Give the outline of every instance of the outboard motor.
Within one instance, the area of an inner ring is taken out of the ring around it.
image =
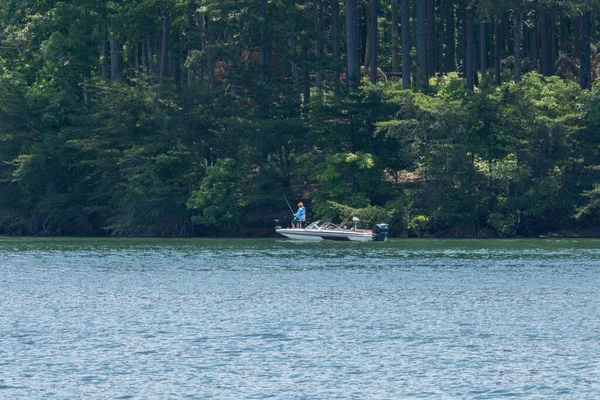
[[[372,230],[373,234],[373,241],[385,241],[387,238],[389,229],[388,228],[388,224],[375,224]]]

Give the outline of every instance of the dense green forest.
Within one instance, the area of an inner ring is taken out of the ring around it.
[[[600,230],[600,2],[594,0],[209,0],[2,0],[0,7],[0,235],[235,236],[272,234],[273,219],[287,223],[292,217],[284,198],[306,203],[310,220],[356,215],[366,224],[388,222],[393,236],[493,237],[536,236],[551,233],[598,234]]]

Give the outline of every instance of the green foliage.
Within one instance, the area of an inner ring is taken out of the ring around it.
[[[588,199],[585,205],[577,209],[575,216],[578,219],[583,219],[586,217],[590,218],[592,221],[597,222],[600,218],[600,184],[595,184],[593,189],[582,192],[584,196]]]
[[[501,236],[531,235],[573,224],[584,225],[595,218],[594,164],[598,166],[596,90],[581,97],[575,85],[527,74],[520,85],[510,84],[462,98],[455,76],[439,82],[439,92],[430,95],[394,90],[395,86],[368,86],[352,98],[312,105],[308,119],[262,117],[255,107],[242,108],[246,99],[216,92],[179,94],[170,88],[138,82],[136,86],[92,81],[90,110],[79,107],[71,86],[55,81],[39,83],[26,90],[18,80],[4,79],[4,86],[17,88],[1,98],[3,141],[2,185],[12,194],[3,198],[0,226],[6,232],[57,234],[107,233],[115,235],[149,235],[180,236],[216,232],[239,235],[245,223],[266,223],[268,213],[278,214],[275,193],[297,192],[300,198],[306,194],[314,200],[311,210],[315,217],[341,219],[353,214],[366,223],[389,222],[396,235],[424,236],[441,234],[482,235],[487,230]]]
[[[362,208],[369,206],[372,198],[389,193],[390,188],[382,179],[381,170],[377,168],[373,156],[367,153],[359,152],[355,153],[339,153],[333,154],[315,168],[314,178],[319,182],[320,186],[313,194],[316,204],[314,211],[317,216],[326,216],[329,208],[328,201],[344,204],[349,207]]]
[[[245,203],[243,191],[243,171],[241,171],[235,161],[231,159],[222,159],[217,161],[216,165],[208,168],[206,176],[203,180],[199,189],[194,191],[187,203],[188,207],[193,210],[198,210],[199,214],[195,215],[192,219],[197,223],[206,226],[224,230],[229,232],[239,224],[244,209]]]
[[[432,88],[436,90],[438,96],[448,100],[462,100],[466,99],[467,92],[466,89],[466,80],[459,78],[458,74],[454,72],[447,74],[443,75],[434,81],[435,85],[432,85]]]
[[[366,225],[389,221],[393,234],[415,236],[452,235],[535,235],[553,230],[591,226],[598,222],[598,191],[600,156],[600,86],[584,92],[571,80],[526,73],[519,84],[507,81],[495,88],[486,76],[471,94],[458,73],[436,74],[425,93],[405,89],[386,76],[390,47],[380,46],[381,80],[375,84],[364,82],[352,93],[344,89],[343,54],[334,55],[331,4],[326,2],[204,0],[198,1],[138,0],[126,2],[4,0],[0,8],[0,234],[89,234],[185,236],[211,233],[237,235],[289,210],[279,205],[281,193],[314,200],[309,211],[319,218],[359,217]],[[588,7],[590,2],[482,2],[474,4],[479,21],[504,20],[507,10],[524,14],[525,23],[537,25],[544,11],[560,17],[561,47],[575,31],[566,23]],[[512,57],[503,53],[502,77],[510,78]],[[561,54],[561,60],[577,70],[579,54]],[[380,16],[381,27],[389,28],[389,2]],[[344,11],[342,7],[340,47],[344,52]],[[322,56],[314,49],[325,41]],[[118,70],[114,80],[110,76],[111,66]],[[388,33],[378,32],[382,42]]]
[[[385,208],[390,214],[390,218],[386,221],[389,221],[391,233],[400,236],[409,236],[421,237],[427,235],[430,218],[422,213],[427,211],[418,206],[414,201],[416,198],[409,189],[406,192],[386,204]]]
[[[190,194],[190,186],[194,177],[192,168],[193,156],[188,151],[174,150],[153,156],[149,156],[143,147],[129,149],[123,152],[118,164],[119,170],[119,182],[115,189],[115,194],[109,201],[112,211],[112,216],[108,219],[106,228],[112,235],[147,236],[185,236],[191,233],[190,214],[185,208],[185,204]]]

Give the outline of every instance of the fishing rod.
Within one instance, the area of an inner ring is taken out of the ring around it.
[[[293,216],[295,217],[295,214],[290,204],[285,196],[283,197],[287,204]]]

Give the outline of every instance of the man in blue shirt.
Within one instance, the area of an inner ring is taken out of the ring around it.
[[[298,202],[298,210],[296,214],[294,215],[295,217],[292,222],[292,228],[299,228],[301,229],[306,216],[306,211],[304,207],[302,202]]]

